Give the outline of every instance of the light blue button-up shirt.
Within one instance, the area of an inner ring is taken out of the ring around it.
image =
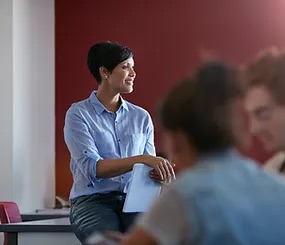
[[[113,191],[122,191],[130,178],[131,172],[126,173],[116,177],[100,179],[96,177],[96,165],[99,160],[125,158],[143,154],[155,155],[153,123],[149,114],[147,111],[121,98],[121,105],[116,113],[108,111],[99,101],[96,95],[96,91],[93,91],[88,99],[72,104],[66,114],[64,130],[64,138],[71,155],[70,168],[73,175],[73,185],[70,194],[70,199],[85,195],[91,195],[97,193],[107,193]]]

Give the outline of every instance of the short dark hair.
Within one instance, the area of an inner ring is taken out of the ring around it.
[[[100,67],[104,67],[110,72],[114,71],[113,70],[118,64],[127,59],[133,57],[133,54],[131,50],[125,46],[122,45],[118,43],[114,43],[107,41],[109,42],[106,42],[98,43],[94,45],[89,49],[87,61],[87,65],[91,73],[97,81],[100,84],[102,80],[99,70]]]
[[[205,153],[224,149],[233,146],[237,143],[236,134],[234,131],[232,116],[233,111],[232,107],[234,100],[243,97],[243,89],[239,80],[239,75],[238,71],[219,62],[214,61],[206,63],[200,67],[195,75],[182,81],[172,89],[161,104],[159,113],[160,117],[160,121],[164,129],[171,131],[180,130],[186,134],[189,141],[199,153]]]

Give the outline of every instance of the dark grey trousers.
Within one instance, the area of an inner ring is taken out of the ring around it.
[[[84,244],[84,242],[92,233],[97,232],[113,231],[126,232],[133,223],[137,213],[123,213],[122,210],[125,199],[125,194],[116,192],[112,192],[108,194],[96,194],[89,196],[82,196],[72,200],[70,215],[70,221],[74,232],[77,238]]]

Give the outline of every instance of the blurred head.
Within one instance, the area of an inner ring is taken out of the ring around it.
[[[238,124],[237,122],[238,116],[235,110],[236,102],[242,97],[243,92],[237,71],[218,62],[211,62],[201,66],[195,75],[182,81],[171,90],[166,97],[163,102],[160,109],[160,122],[164,129],[166,148],[169,154],[180,169],[188,166],[181,166],[190,162],[191,155],[201,155],[221,151],[236,145],[237,141],[237,136]]]
[[[136,74],[134,70],[134,62],[133,55],[132,51],[128,48],[117,43],[108,42],[104,42],[93,45],[90,49],[88,55],[87,64],[89,69],[91,73],[97,81],[99,85],[103,85],[109,88],[114,92],[119,93],[128,93],[132,92],[133,88],[133,84]]]
[[[246,109],[249,115],[251,133],[259,138],[263,142],[265,147],[269,150],[285,150],[285,53],[277,50],[270,50],[262,53],[247,66],[245,70],[245,76],[247,88],[246,99],[245,101]]]

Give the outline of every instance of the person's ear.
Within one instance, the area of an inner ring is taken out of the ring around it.
[[[103,80],[109,79],[108,78],[110,73],[106,68],[102,66],[102,67],[99,68],[99,72],[102,79]]]

